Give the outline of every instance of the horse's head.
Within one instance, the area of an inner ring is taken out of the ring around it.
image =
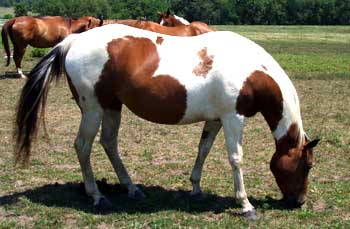
[[[159,12],[158,13],[159,16],[158,23],[163,26],[172,27],[184,25],[189,25],[190,23],[186,20],[183,18],[171,14],[169,8],[167,11],[163,13]]]
[[[90,29],[101,26],[103,23],[103,19],[99,19],[89,16],[83,16],[73,21],[71,30],[73,34],[74,33],[79,33],[84,32]]]
[[[174,26],[172,22],[169,17],[170,15],[170,11],[169,9],[165,12],[157,12],[157,13],[159,17],[157,23],[164,26],[170,26],[170,27]]]
[[[270,168],[283,195],[283,200],[286,207],[291,208],[299,207],[305,202],[308,183],[308,174],[313,165],[313,149],[318,143],[320,139],[312,140],[312,141],[305,135],[304,143],[300,145],[294,143],[288,135],[276,142],[276,151],[271,160],[270,164]]]

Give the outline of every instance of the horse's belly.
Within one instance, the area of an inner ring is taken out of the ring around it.
[[[119,100],[129,108],[134,113],[142,118],[153,122],[165,124],[178,124],[185,114],[187,104],[186,99],[187,95],[185,87],[172,77],[165,75],[163,76],[159,76],[148,81],[143,85],[126,90],[125,91],[123,86],[120,90],[116,90],[115,93]]]

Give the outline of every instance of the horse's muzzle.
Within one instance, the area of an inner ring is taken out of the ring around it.
[[[282,199],[284,207],[291,209],[298,208],[299,208],[305,203],[305,199],[303,196],[302,198],[295,196],[289,196],[291,197],[284,198]]]

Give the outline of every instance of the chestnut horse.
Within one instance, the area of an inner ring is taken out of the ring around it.
[[[208,29],[209,29],[213,31],[216,30],[212,28],[205,23],[199,21],[189,22],[185,19],[176,15],[173,15],[171,14],[169,9],[168,8],[167,12],[162,12],[164,13],[158,12],[159,17],[158,22],[161,25],[169,27],[175,27],[187,25],[195,28],[203,30]]]
[[[8,34],[13,44],[14,52],[13,57],[17,69],[17,73],[24,77],[25,77],[21,69],[21,62],[27,46],[30,45],[39,48],[45,48],[52,47],[61,41],[67,36],[72,33],[80,33],[101,25],[102,20],[94,18],[95,17],[86,16],[76,19],[72,19],[59,16],[31,17],[32,16],[23,16],[19,17],[13,18],[5,22],[2,29],[2,40],[5,51],[7,55],[7,67],[10,62],[10,49],[8,39]]]
[[[171,27],[163,26],[157,23],[149,21],[141,20],[125,19],[127,20],[104,20],[103,25],[112,24],[122,24],[130,26],[137,28],[151,31],[168,35],[177,36],[194,36],[199,35],[205,33],[215,31],[209,27],[198,27],[190,25],[183,25],[175,27]]]
[[[143,198],[144,194],[134,185],[119,155],[117,138],[121,119],[122,104],[126,106],[138,116],[149,121],[162,124],[186,124],[205,121],[198,154],[191,176],[193,188],[192,195],[202,194],[200,183],[203,164],[217,134],[223,125],[229,161],[233,171],[235,195],[237,202],[241,204],[245,217],[252,219],[256,218],[256,213],[246,194],[241,166],[243,157],[242,136],[244,117],[249,117],[261,112],[271,130],[276,146],[270,165],[273,174],[285,200],[292,206],[298,206],[304,203],[306,196],[308,175],[313,163],[312,149],[319,141],[307,139],[303,128],[297,93],[291,81],[276,61],[262,48],[253,42],[235,33],[222,31],[190,37],[169,36],[118,24],[110,24],[83,33],[71,35],[57,45],[35,66],[22,90],[18,105],[15,136],[16,140],[15,156],[17,162],[27,162],[31,152],[32,142],[37,134],[39,119],[43,114],[51,82],[57,80],[62,76],[61,71],[65,71],[70,88],[82,114],[79,131],[75,143],[75,147],[81,167],[87,194],[93,198],[95,209],[105,209],[111,205],[100,192],[96,184],[90,162],[90,155],[93,142],[102,122],[101,143],[108,156],[121,183],[127,187],[129,198]]]

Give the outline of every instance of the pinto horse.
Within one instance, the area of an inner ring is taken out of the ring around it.
[[[199,35],[205,33],[215,31],[209,27],[199,27],[188,25],[183,25],[175,27],[171,27],[163,26],[157,23],[149,21],[139,20],[127,19],[125,20],[104,20],[103,25],[112,24],[122,24],[137,28],[151,31],[168,35],[177,36],[194,36]]]
[[[21,62],[27,46],[30,45],[39,48],[45,48],[52,47],[61,41],[67,36],[72,33],[80,33],[101,25],[102,20],[87,16],[82,17],[77,19],[73,19],[57,16],[34,17],[28,16],[22,16],[7,20],[2,29],[2,40],[7,56],[7,67],[10,63],[10,49],[8,39],[8,34],[13,44],[14,52],[13,57],[17,69],[17,73],[24,77],[25,77],[21,69]]]
[[[198,154],[190,179],[193,186],[192,195],[201,195],[200,181],[203,165],[218,132],[223,127],[229,161],[233,171],[235,195],[237,202],[241,204],[244,215],[248,218],[256,219],[256,212],[247,197],[243,180],[242,165],[243,152],[242,147],[242,134],[244,118],[261,112],[271,130],[276,146],[270,165],[273,174],[285,200],[292,206],[298,206],[304,203],[306,196],[308,175],[313,163],[312,149],[319,141],[307,138],[303,128],[297,93],[290,79],[274,59],[262,48],[253,42],[235,33],[222,31],[190,37],[178,37],[165,35],[118,24],[110,24],[79,34],[72,34],[52,49],[32,70],[27,81],[22,90],[17,111],[15,136],[16,140],[15,154],[17,163],[26,163],[31,153],[32,143],[37,133],[39,120],[43,114],[51,82],[62,77],[61,71],[65,71],[71,91],[82,113],[82,117],[78,134],[74,144],[80,164],[87,194],[93,198],[95,209],[105,209],[111,205],[100,192],[96,184],[90,162],[90,155],[93,141],[102,122],[101,143],[108,156],[121,183],[127,187],[129,198],[143,198],[144,194],[134,185],[119,155],[117,138],[121,119],[122,104],[126,106],[139,117],[155,123],[176,125],[205,121]]]
[[[214,31],[216,30],[212,28],[205,23],[199,21],[189,22],[185,19],[176,15],[173,15],[171,14],[169,9],[168,8],[167,12],[162,12],[164,13],[158,12],[159,17],[158,22],[161,25],[169,27],[175,27],[187,25],[201,30],[209,30]]]

